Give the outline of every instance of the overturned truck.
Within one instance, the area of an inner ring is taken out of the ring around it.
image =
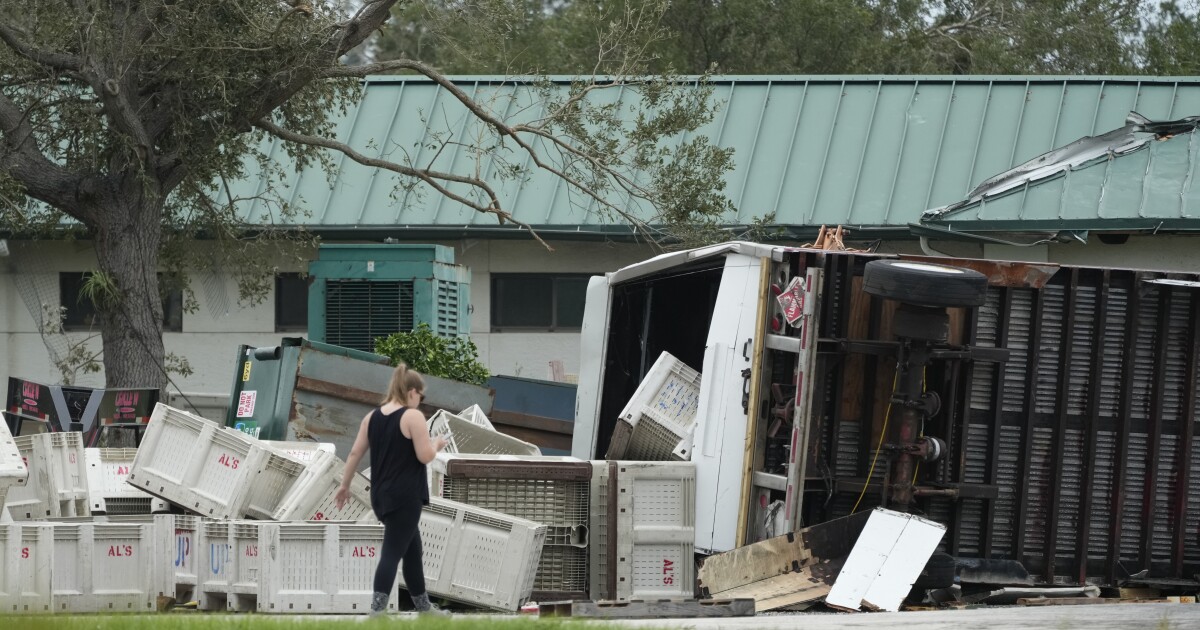
[[[717,553],[877,506],[918,513],[948,526],[939,549],[957,557],[1019,560],[1039,583],[1113,585],[1130,576],[1188,579],[1200,572],[1200,459],[1195,438],[1200,348],[1200,274],[809,250],[747,243],[726,244],[664,255],[593,279],[588,288],[573,456],[602,459],[614,438],[622,409],[664,351],[700,374],[694,419],[672,454],[696,462],[696,551]]]

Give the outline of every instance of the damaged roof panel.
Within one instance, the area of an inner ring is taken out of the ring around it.
[[[924,212],[921,222],[941,225],[959,232],[1085,230],[1200,230],[1200,188],[1195,182],[1200,143],[1197,133],[1200,115],[1168,122],[1153,122],[1131,111],[1125,126],[1097,136],[1085,137],[1037,157],[986,180],[961,201]]]
[[[725,106],[702,132],[734,151],[735,169],[726,177],[726,192],[739,209],[723,219],[735,226],[774,211],[777,225],[811,231],[821,224],[897,230],[917,221],[924,210],[961,201],[983,180],[1073,140],[1120,127],[1133,109],[1157,121],[1200,114],[1200,78],[1102,77],[721,76],[713,78],[714,98]],[[393,175],[338,158],[331,180],[315,165],[296,174],[281,146],[271,147],[286,175],[281,196],[311,214],[300,219],[313,230],[366,235],[373,229],[392,231],[403,225],[423,234],[514,231],[424,188],[397,190]],[[480,130],[443,88],[424,78],[396,76],[370,78],[361,101],[337,120],[339,138],[371,156],[390,156],[457,172],[474,167],[468,141]],[[545,172],[498,183],[500,202],[519,219],[552,234],[603,237],[629,233],[628,225],[587,212],[588,200],[572,194],[555,178]],[[538,115],[542,105],[527,84],[502,77],[453,77],[454,83],[504,114]],[[231,184],[232,193],[246,199],[244,211],[255,220],[269,221],[273,209],[257,197],[264,187],[254,164],[247,164],[249,177]],[[603,98],[631,105],[637,96],[629,89],[604,94]],[[481,172],[495,174],[498,164],[483,160]],[[631,205],[629,211],[649,219],[649,210]],[[435,137],[447,143],[436,150],[426,147]],[[570,80],[559,76],[554,83],[567,90]]]

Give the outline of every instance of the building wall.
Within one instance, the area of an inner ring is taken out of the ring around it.
[[[628,244],[553,242],[554,253],[531,240],[468,240],[440,242],[455,249],[456,261],[471,268],[471,334],[482,360],[493,374],[549,379],[551,361],[562,361],[566,375],[578,374],[580,338],[577,332],[490,333],[490,273],[604,273],[655,255],[649,246]],[[42,336],[31,311],[40,312],[42,303],[53,309],[59,304],[58,272],[92,270],[96,260],[87,242],[40,242],[35,244],[9,241],[11,255],[0,259],[0,384],[12,375],[50,383],[63,382],[51,359],[52,350],[60,356],[77,344],[97,352],[100,347],[98,335],[77,332]],[[233,278],[200,271],[191,275],[198,311],[184,314],[182,332],[164,334],[165,350],[187,358],[195,374],[187,377],[173,376],[177,388],[188,394],[228,395],[235,349],[241,344],[272,346],[282,337],[302,335],[274,331],[274,295],[255,306],[239,305]],[[1078,265],[1200,271],[1195,238],[1164,235],[1133,237],[1123,245],[1106,245],[1093,238],[1088,244],[1056,244],[1027,248],[998,248],[959,243],[933,243],[938,250],[960,256],[982,256],[985,252],[995,257]],[[915,241],[881,243],[877,251],[916,254],[923,253]],[[103,374],[79,374],[74,382],[82,385],[103,386]],[[301,271],[284,267],[280,271]]]
[[[439,242],[455,249],[455,261],[471,269],[471,337],[479,348],[480,358],[493,374],[549,379],[551,361],[562,361],[565,374],[578,374],[580,338],[578,332],[494,333],[490,331],[490,273],[603,273],[651,257],[657,252],[644,245],[601,243],[552,242],[553,253],[532,240],[468,240]],[[40,313],[42,303],[53,309],[60,305],[58,273],[94,269],[96,262],[89,242],[54,242],[24,243],[9,240],[11,255],[0,259],[0,388],[12,375],[48,383],[63,382],[51,355],[64,356],[72,346],[81,344],[92,352],[100,350],[98,333],[72,332],[42,336],[32,310]],[[189,275],[199,309],[183,316],[183,331],[164,333],[166,351],[186,358],[194,373],[188,377],[172,376],[177,389],[189,394],[227,394],[231,386],[235,351],[239,345],[270,346],[285,336],[303,336],[302,332],[275,332],[273,291],[259,306],[238,305],[236,284],[231,275],[198,271]],[[103,374],[77,374],[74,383],[87,386],[103,386]],[[280,261],[280,271],[303,271]]]

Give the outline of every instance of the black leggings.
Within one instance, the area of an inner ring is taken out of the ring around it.
[[[422,546],[418,527],[422,506],[418,503],[411,507],[405,507],[386,515],[380,519],[384,526],[384,537],[381,554],[374,579],[374,592],[389,593],[393,590],[398,566],[403,559],[403,572],[406,588],[411,596],[419,596],[426,592],[422,561]]]

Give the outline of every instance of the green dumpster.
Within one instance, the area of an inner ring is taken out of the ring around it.
[[[279,346],[257,347],[242,345],[238,348],[226,425],[261,439],[327,442],[335,445],[339,457],[345,459],[348,455],[363,417],[383,400],[393,369],[385,356],[300,338],[284,337]],[[476,403],[488,414],[492,408],[494,394],[492,389],[426,375],[426,397],[420,406],[427,416],[439,409],[457,412]]]

